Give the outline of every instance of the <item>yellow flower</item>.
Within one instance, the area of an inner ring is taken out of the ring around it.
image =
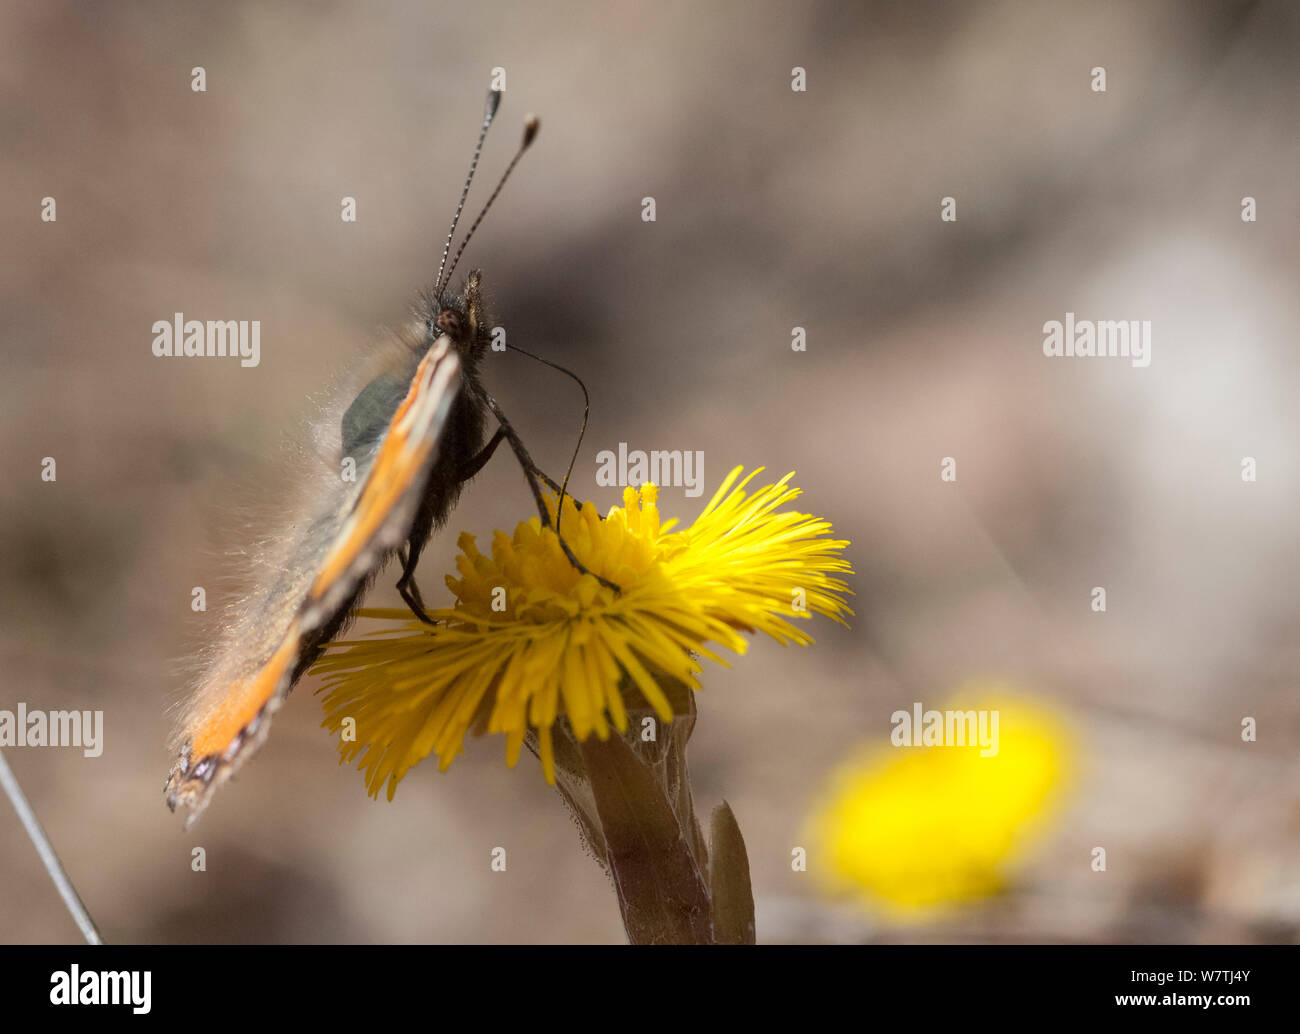
[[[529,728],[535,730],[546,780],[555,783],[552,725],[562,713],[579,740],[628,728],[624,686],[635,687],[665,723],[674,715],[661,684],[673,679],[697,690],[698,655],[727,664],[705,644],[716,644],[742,654],[748,644],[739,631],[762,631],[783,643],[810,644],[813,638],[791,622],[818,612],[844,624],[846,584],[834,575],[852,570],[840,553],[849,543],[824,537],[832,528],[826,520],[781,509],[800,494],[786,478],[748,494],[745,489],[760,469],[740,481],[736,467],[691,527],[674,532],[675,520],[660,524],[654,484],[624,491],[624,508],[614,507],[603,521],[589,501],[579,511],[567,496],[561,528],[566,542],[588,570],[620,586],[617,594],[569,564],[552,529],[535,517],[518,525],[512,537],[496,531],[489,556],[480,553],[471,534],[459,537],[458,577],[447,576],[457,605],[431,613],[437,628],[409,619],[357,641],[333,643],[313,670],[324,676],[326,727],[337,732],[347,717],[355,719],[356,739],[339,743],[342,762],[359,757],[372,796],[386,783],[389,800],[408,769],[433,751],[446,770],[472,727],[506,735],[507,764],[516,763]],[[363,610],[362,614],[397,620],[406,612]]]
[[[991,895],[1003,889],[1007,869],[1018,859],[1055,805],[1070,765],[1071,746],[1062,722],[1054,713],[1020,698],[997,696],[974,701],[968,697],[949,703],[945,710],[985,710],[998,715],[996,755],[983,756],[979,746],[893,746],[851,759],[835,775],[832,787],[809,832],[826,862],[822,872],[827,889],[865,899],[899,919],[922,919],[938,908]]]

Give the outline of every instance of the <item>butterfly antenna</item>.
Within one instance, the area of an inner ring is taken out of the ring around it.
[[[46,870],[57,888],[66,906],[87,942],[92,945],[101,945],[104,941],[75,889],[6,760],[0,750],[0,784],[13,805]]]
[[[570,477],[580,451],[582,442],[588,426],[589,414],[589,393],[582,379],[569,369],[512,344],[509,350],[518,352],[570,377],[579,385],[584,397],[584,414],[577,442],[561,485],[557,507],[555,532],[559,536],[564,502]]]
[[[475,149],[469,171],[446,240],[433,293],[435,306],[441,306],[441,290],[443,283],[443,275],[451,245],[477,166],[488,130],[498,109],[501,98],[501,90],[491,90],[488,95],[482,127]]]
[[[539,129],[539,121],[536,116],[529,114],[526,119],[522,141],[518,150],[502,175],[498,183],[461,243],[447,272],[446,278],[448,283],[466,246],[501,191],[506,181],[524,153],[535,139]]]

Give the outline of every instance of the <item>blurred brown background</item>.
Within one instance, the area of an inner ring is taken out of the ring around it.
[[[593,390],[592,422],[574,488],[607,508],[619,493],[594,487],[594,453],[611,447],[703,449],[708,491],[734,463],[797,471],[807,505],[854,542],[854,630],[819,622],[810,651],[757,642],[732,671],[709,670],[691,755],[699,807],[730,799],[749,842],[761,940],[1295,940],[1300,929],[1300,829],[1297,553],[1297,198],[1300,12],[1287,3],[686,4],[0,4],[1,425],[0,707],[104,709],[106,752],[9,749],[6,753],[109,941],[620,942],[615,898],[530,758],[507,771],[500,739],[476,741],[445,776],[430,761],[406,778],[393,804],[367,800],[359,773],[339,767],[309,683],[298,686],[262,755],[224,790],[192,835],[163,806],[168,704],[181,684],[176,667],[212,616],[190,612],[190,587],[220,588],[230,500],[276,493],[267,462],[341,365],[394,323],[431,279],[474,141],[491,68],[507,69],[507,93],[468,208],[474,213],[514,148],[524,113],[540,113],[542,134],[469,250],[515,343],[575,368]],[[863,741],[886,742],[890,712],[987,677],[1064,706],[1086,755],[1071,804],[1005,897],[928,928],[897,928],[819,898],[789,854],[835,760]],[[549,470],[563,469],[582,409],[571,383],[511,355],[490,358],[486,378]],[[0,941],[60,942],[77,936],[7,804],[0,805]],[[426,592],[441,604],[457,531],[511,527],[531,506],[514,462],[502,455],[475,483],[420,565]],[[1153,321],[1153,365],[1043,358],[1041,325],[1065,314]],[[262,321],[262,364],[154,358],[150,325],[175,313]],[[661,508],[689,519],[704,502],[666,491]],[[958,484],[939,482],[940,457],[958,458]],[[1108,588],[1109,612],[1090,613],[1091,586]],[[1109,872],[1089,871],[1092,846],[1108,847]],[[1241,716],[1258,718],[1259,742],[1240,742]],[[1242,196],[1258,198],[1259,222],[1240,221]],[[1259,482],[1242,484],[1241,457],[1258,459]],[[488,869],[495,845],[509,849],[508,873]],[[793,325],[808,328],[808,352],[789,349]],[[208,872],[190,872],[192,846],[207,848]],[[57,483],[39,480],[43,456],[57,457]],[[338,218],[346,195],[358,198],[358,223]],[[945,195],[958,199],[958,222],[939,221]],[[1088,89],[1095,65],[1107,68],[1107,93]],[[794,65],[807,68],[808,92],[790,91]],[[57,223],[39,220],[45,195],[57,198]],[[207,93],[189,89],[194,65],[206,67]],[[657,198],[657,223],[639,219],[645,195]],[[396,603],[389,576],[371,601]]]

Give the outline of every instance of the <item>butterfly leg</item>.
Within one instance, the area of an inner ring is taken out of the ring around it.
[[[494,435],[478,454],[456,473],[455,481],[460,482],[466,481],[477,475],[490,459],[499,444],[508,437],[504,427],[499,427]],[[534,464],[531,471],[539,480],[558,495],[561,491],[561,486]],[[570,491],[568,495],[581,510],[582,504]]]
[[[539,467],[534,466],[532,472],[541,482],[558,496],[562,490],[562,486],[550,477]],[[585,504],[574,495],[572,491],[565,490],[567,498],[572,499],[577,509],[581,511]],[[599,519],[604,520],[604,516]]]
[[[398,551],[402,563],[403,571],[396,587],[403,600],[412,612],[420,621],[432,625],[437,624],[427,613],[419,591],[414,581],[414,572],[427,535],[418,538],[413,534],[409,544],[409,551],[404,548]]]
[[[499,427],[489,441],[478,453],[456,472],[454,479],[457,483],[466,481],[477,475],[490,459],[498,446],[506,436],[503,428]]]
[[[466,481],[477,475],[490,459],[499,444],[508,437],[504,427],[499,427],[493,436],[478,454],[456,473],[455,481],[460,482]],[[534,464],[531,471],[539,480],[558,495],[561,491],[561,486]],[[583,504],[572,493],[568,493],[580,510]]]
[[[538,467],[534,467],[533,472],[547,487],[558,494],[561,490],[561,486],[547,475]],[[570,498],[574,498],[575,505],[581,509],[582,504],[569,492]]]
[[[417,619],[429,624],[437,624],[428,615],[414,577],[419,558],[431,527],[431,520],[422,517],[418,519],[408,542],[409,549],[403,548],[398,553],[404,569],[396,587],[403,600]],[[499,427],[487,444],[472,458],[457,470],[452,478],[454,483],[459,484],[476,476],[490,459],[498,446],[507,436],[504,428]],[[553,485],[543,474],[545,480]]]
[[[544,527],[554,527],[544,501],[538,475],[558,492],[560,488],[542,473],[527,451],[522,441],[493,397],[485,391],[481,391],[483,400],[499,422],[497,435],[501,435],[509,444],[524,472]],[[621,587],[605,578],[592,572],[578,560],[561,534],[559,543],[567,559],[579,572],[592,575],[600,584],[616,593],[621,593]]]

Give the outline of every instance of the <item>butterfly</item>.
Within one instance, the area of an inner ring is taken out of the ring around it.
[[[266,741],[271,719],[298,680],[341,629],[386,562],[397,555],[403,568],[396,589],[416,616],[431,624],[413,575],[429,535],[444,524],[465,485],[505,441],[518,459],[545,525],[552,523],[542,495],[542,482],[562,496],[568,485],[557,485],[536,466],[508,419],[481,382],[480,366],[491,345],[492,323],[484,301],[481,270],[469,272],[460,295],[449,294],[449,284],[463,250],[538,130],[537,118],[528,116],[521,145],[448,266],[448,255],[487,133],[500,103],[500,91],[491,91],[467,179],[449,231],[435,284],[418,306],[414,324],[378,358],[379,370],[347,405],[336,428],[337,473],[321,478],[303,514],[259,552],[261,575],[255,588],[233,606],[224,634],[209,648],[175,740],[179,752],[165,785],[167,804],[190,808],[187,827],[203,812],[217,789]],[[565,553],[578,570],[588,573],[561,538]],[[540,357],[514,348],[578,380],[574,374]],[[496,419],[496,431],[487,439],[489,418]]]

